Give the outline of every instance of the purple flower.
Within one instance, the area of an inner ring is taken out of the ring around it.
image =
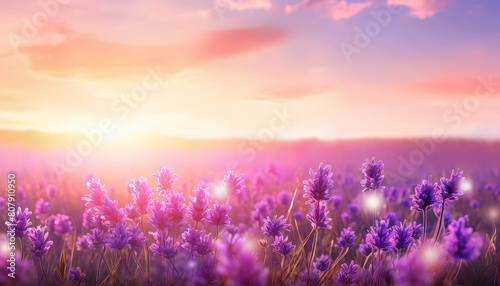
[[[177,179],[177,175],[173,173],[173,169],[171,168],[161,167],[157,172],[152,175],[153,177],[157,178],[158,183],[157,184],[157,191],[158,191],[160,195],[164,195],[169,192],[174,190],[173,186],[175,182]]]
[[[30,253],[35,256],[40,257],[48,252],[49,249],[53,243],[52,241],[47,241],[48,233],[45,233],[46,226],[42,227],[41,226],[37,226],[37,228],[30,228],[27,233],[28,238],[30,242],[30,247],[29,245]]]
[[[106,246],[111,248],[113,250],[117,251],[121,251],[124,247],[131,248],[131,246],[129,242],[132,238],[132,234],[128,231],[122,223],[118,223],[115,228],[111,228],[110,231],[109,235],[106,240]]]
[[[326,202],[324,201],[319,201],[321,202],[312,204],[312,209],[310,213],[306,215],[307,219],[311,222],[313,228],[325,228],[329,229],[333,228],[327,224],[332,220],[332,219],[327,216],[328,212],[326,210]]]
[[[292,201],[292,198],[289,191],[285,190],[284,190],[279,193],[278,192],[277,198],[278,202],[283,205],[289,207]]]
[[[202,285],[217,285],[220,283],[216,280],[220,277],[217,270],[218,264],[214,258],[213,256],[205,256],[203,262],[198,268],[198,274],[199,280],[199,284]]]
[[[184,197],[181,193],[173,192],[169,192],[166,196],[166,204],[168,211],[168,216],[170,221],[175,229],[178,226],[183,224],[186,212],[185,201]]]
[[[100,180],[91,179],[87,184],[87,188],[89,189],[90,193],[85,195],[82,199],[82,200],[86,201],[85,208],[90,209],[100,206],[102,206],[102,201],[105,196],[107,198],[106,190],[104,185],[101,185]]]
[[[339,211],[341,209],[342,203],[342,197],[338,195],[336,195],[331,197],[331,208],[334,210]]]
[[[450,234],[445,237],[445,243],[446,249],[453,263],[461,259],[468,261],[476,259],[480,254],[480,250],[482,246],[482,241],[477,237],[473,237],[473,228],[467,228],[465,220],[462,216],[456,221],[454,220],[448,227]]]
[[[297,211],[293,212],[294,219],[297,221],[302,221],[303,219],[303,215],[301,211]]]
[[[385,252],[389,250],[395,246],[394,233],[388,226],[388,223],[382,220],[383,221],[376,221],[375,227],[371,226],[371,229],[367,236],[366,240],[367,244],[380,250]]]
[[[204,256],[210,253],[212,253],[213,247],[213,243],[212,234],[208,234],[208,235],[202,235],[197,245],[196,251],[200,256]]]
[[[344,248],[349,247],[347,248],[351,248],[355,246],[355,241],[357,237],[355,234],[355,232],[351,230],[351,227],[346,228],[348,229],[344,228],[341,233],[339,238],[338,236],[337,238],[337,242],[334,247]]]
[[[51,208],[50,203],[41,198],[42,199],[38,200],[35,206],[35,212],[36,218],[42,221],[46,218],[47,214],[50,212]]]
[[[330,199],[330,193],[333,188],[334,181],[332,180],[333,173],[331,172],[332,166],[327,164],[324,168],[322,162],[319,166],[317,173],[311,168],[309,172],[311,178],[303,181],[305,194],[304,193],[304,198],[307,198],[308,200],[306,204],[314,203],[320,201],[325,201]]]
[[[397,265],[397,270],[394,277],[395,281],[395,285],[406,285],[410,286],[415,285],[415,286],[424,285],[433,285],[433,275],[429,270],[429,262],[422,259],[422,255],[414,251],[398,260]]]
[[[5,223],[9,231],[13,230],[14,232],[14,236],[22,239],[25,236],[29,226],[33,225],[30,221],[29,216],[33,213],[27,209],[26,207],[24,211],[21,211],[21,207],[18,207],[18,209],[14,216],[9,218]]]
[[[262,264],[258,263],[256,255],[252,252],[243,248],[240,248],[237,253],[230,252],[225,243],[218,243],[219,254],[218,259],[220,259],[220,264],[218,270],[221,275],[227,277],[227,285],[266,285],[268,273],[268,269],[262,267]]]
[[[380,159],[377,163],[373,157],[371,161],[366,157],[366,162],[362,164],[361,170],[364,174],[364,178],[361,182],[361,184],[364,188],[362,192],[369,190],[376,190],[381,188],[381,185],[385,175],[382,175],[382,171],[384,167],[383,163]]]
[[[412,225],[411,223],[412,231],[412,238],[416,239],[414,240],[421,238],[423,234],[423,228],[422,224],[418,224],[415,222],[414,221]]]
[[[387,221],[389,225],[389,227],[395,226],[399,224],[399,215],[395,213],[391,212],[388,212],[383,218],[383,220]]]
[[[134,222],[135,223],[132,223],[128,229],[129,233],[131,234],[131,238],[129,242],[130,246],[132,250],[139,248],[142,246],[146,239],[143,232],[140,229],[138,224]]]
[[[245,188],[244,183],[242,176],[237,174],[230,170],[224,176],[223,183],[225,186],[227,191],[231,196],[235,196],[239,194]]]
[[[264,223],[261,229],[264,235],[267,236],[274,237],[282,235],[283,230],[284,231],[290,231],[289,229],[290,225],[285,223],[287,221],[286,220],[283,215],[279,217],[275,216],[271,220],[268,216],[267,219],[264,219]]]
[[[142,215],[146,214],[152,202],[153,193],[147,182],[147,179],[140,177],[140,179],[138,180],[134,178],[129,186],[133,189],[132,195],[133,197],[133,202],[137,207],[138,212]]]
[[[313,266],[319,271],[323,272],[327,270],[329,266],[329,256],[327,255],[323,255],[319,257],[313,262]]]
[[[357,273],[359,266],[352,261],[352,259],[349,265],[345,263],[341,265],[341,271],[336,273],[338,274],[332,277],[340,286],[347,286],[358,285],[354,282],[357,278]]]
[[[49,199],[53,199],[56,198],[58,191],[58,190],[57,186],[53,185],[47,185],[45,189],[46,190],[46,194]]]
[[[445,178],[441,178],[440,181],[441,183],[439,187],[440,192],[443,201],[453,201],[458,200],[458,195],[463,195],[462,188],[464,181],[465,177],[462,177],[463,171],[457,171],[457,173],[453,169],[451,175],[449,179]]]
[[[267,202],[268,201],[262,200],[254,204],[254,208],[251,212],[251,217],[252,221],[261,221],[271,214],[271,208]]]
[[[209,208],[208,199],[209,197],[208,188],[203,188],[199,184],[195,192],[195,197],[190,197],[189,207],[188,205],[187,211],[191,219],[197,223],[201,221],[206,218],[207,214],[208,206]]]
[[[470,204],[472,208],[477,209],[481,206],[480,205],[479,201],[475,200],[473,200]]]
[[[422,180],[422,183],[415,188],[415,194],[410,196],[411,200],[412,198],[413,205],[411,208],[412,210],[416,210],[419,212],[423,212],[427,211],[440,203],[440,197],[438,193],[439,188],[437,184],[432,184],[432,178],[430,175],[428,180]]]
[[[369,244],[360,244],[359,246],[359,250],[362,255],[366,257],[370,255],[372,253],[373,249]]]
[[[77,251],[84,251],[88,249],[89,247],[89,245],[86,234],[82,236],[77,238],[76,245]]]
[[[207,218],[208,222],[216,226],[219,226],[224,225],[228,226],[230,223],[229,213],[232,208],[231,206],[228,206],[228,203],[222,204],[222,205],[218,203],[218,201],[217,200],[213,206],[213,209],[208,210],[208,216]]]
[[[118,204],[117,200],[111,201],[106,195],[102,200],[102,205],[96,207],[96,216],[100,216],[104,220],[104,224],[109,227],[115,227],[115,225],[120,223],[125,224],[126,217],[124,213],[123,208],[119,209],[117,208]]]
[[[70,282],[71,281],[76,282],[76,285],[81,286],[85,284],[83,281],[83,280],[86,276],[86,274],[81,271],[80,267],[78,267],[74,270],[70,270],[69,275]]]
[[[168,213],[167,208],[165,201],[160,202],[157,198],[153,203],[150,209],[150,214],[148,214],[149,220],[149,221],[153,226],[155,228],[158,230],[162,231],[166,231],[168,227],[172,226],[168,217]]]
[[[188,228],[182,234],[182,242],[181,247],[190,251],[192,256],[195,257],[198,245],[201,239],[201,236],[206,232],[204,231],[199,232],[190,226],[188,226]]]
[[[91,211],[84,211],[82,214],[82,226],[87,229],[91,228],[92,226],[92,221],[93,215],[89,212]]]
[[[284,238],[283,236],[276,236],[274,239],[274,243],[270,245],[273,246],[274,246],[275,250],[282,255],[286,257],[295,247],[292,243],[293,242],[286,242],[288,241],[288,237]]]
[[[90,233],[87,234],[87,239],[89,247],[90,248],[96,248],[98,249],[102,247],[105,243],[107,239],[107,232],[105,232],[97,228],[93,228]]]
[[[173,237],[167,237],[166,232],[159,231],[151,233],[156,241],[156,243],[151,244],[150,249],[154,256],[159,256],[164,257],[167,259],[172,259],[178,254],[179,248],[179,242],[173,244]]]
[[[74,228],[70,219],[69,220],[69,216],[61,214],[57,214],[54,219],[53,224],[54,222],[54,233],[57,235],[70,234],[73,232]]]
[[[126,218],[132,221],[134,221],[140,218],[141,216],[141,214],[139,213],[136,205],[132,203],[131,203],[126,206],[125,206],[123,211],[126,216]]]
[[[398,250],[402,250],[409,246],[414,240],[413,236],[412,238],[413,232],[413,228],[411,225],[407,225],[405,219],[404,223],[399,223],[401,224],[394,227],[395,249]]]

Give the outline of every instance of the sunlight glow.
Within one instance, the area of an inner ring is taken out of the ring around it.
[[[380,208],[382,204],[382,200],[380,196],[380,195],[375,194],[371,194],[365,197],[365,206],[371,210],[376,210]]]
[[[471,182],[467,180],[463,182],[462,188],[464,193],[468,193],[472,192],[473,188],[473,186]]]

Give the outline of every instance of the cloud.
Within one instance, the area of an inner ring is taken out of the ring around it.
[[[281,87],[271,87],[264,90],[254,98],[260,99],[277,100],[281,100],[301,98],[309,97],[325,93],[334,91],[334,87],[330,85],[301,85],[303,86]]]
[[[351,17],[355,15],[363,9],[372,5],[373,4],[371,1],[367,2],[347,3],[349,2],[343,0],[339,1],[335,0],[302,0],[304,1],[294,5],[287,5],[285,8],[285,12],[289,14],[299,10],[303,10],[318,7],[323,5],[328,6],[328,15],[337,21],[342,19],[346,19]]]
[[[409,7],[409,15],[416,17],[420,19],[423,19],[434,16],[437,12],[443,10],[453,0],[387,0],[387,5],[394,5],[398,6],[400,5]]]
[[[345,19],[349,18],[353,16],[363,9],[372,5],[373,4],[372,2],[368,2],[352,3],[350,4],[345,1],[340,1],[332,6],[330,10],[330,13],[333,19],[339,21],[337,20]]]
[[[399,87],[406,92],[416,93],[422,96],[436,96],[436,95],[444,97],[449,96],[453,96],[474,95],[475,89],[479,82],[478,81],[477,76],[473,75],[457,74],[452,74],[450,75],[444,75],[440,77],[411,82],[399,85]]]
[[[241,10],[254,9],[270,9],[272,5],[271,4],[271,0],[215,0],[215,6],[217,7],[241,11]]]
[[[20,49],[20,53],[27,56],[31,64],[31,70],[57,77],[79,77],[104,80],[115,79],[127,79],[131,75],[135,76],[138,70],[143,70],[144,66],[161,66],[166,73],[178,72],[186,68],[211,62],[232,58],[251,53],[274,44],[286,38],[288,34],[284,29],[263,26],[258,27],[222,30],[218,30],[200,34],[197,40],[192,43],[182,45],[160,46],[149,46],[133,45],[110,41],[92,34],[76,32],[63,26],[58,26],[50,29],[63,35],[62,40],[54,44],[41,44],[29,46]]]

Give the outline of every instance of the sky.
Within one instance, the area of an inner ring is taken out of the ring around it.
[[[0,0],[0,128],[6,130],[33,130],[45,132],[90,132],[100,130],[108,136],[117,138],[136,134],[159,134],[189,138],[255,138],[294,139],[309,138],[332,139],[375,137],[424,137],[442,134],[452,137],[500,139],[500,22],[498,1],[434,0],[376,0],[366,1],[322,0],[185,0],[181,1],[163,0],[58,0]]]

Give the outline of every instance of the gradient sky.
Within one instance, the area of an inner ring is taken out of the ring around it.
[[[0,129],[35,130],[50,132],[90,130],[96,128],[103,119],[110,119],[117,128],[110,137],[146,132],[193,138],[263,137],[279,116],[275,110],[286,111],[294,116],[284,127],[276,129],[272,136],[283,139],[316,137],[326,139],[344,138],[430,136],[439,129],[448,136],[482,138],[500,138],[500,19],[500,1],[438,0],[382,0],[362,1],[316,0],[193,0],[171,1],[40,0],[48,6],[43,8],[38,1],[0,0],[0,72]],[[123,112],[122,97],[144,89],[144,79],[152,86],[151,69],[163,80],[144,94],[144,100]],[[347,59],[341,47],[356,47],[355,39],[368,28],[371,33],[368,44],[361,46]],[[389,7],[393,8],[388,23],[376,24],[374,14],[387,15]],[[490,78],[497,84],[483,89],[478,77]],[[479,99],[474,95],[478,88],[491,96]],[[455,106],[466,104],[468,109]]]

